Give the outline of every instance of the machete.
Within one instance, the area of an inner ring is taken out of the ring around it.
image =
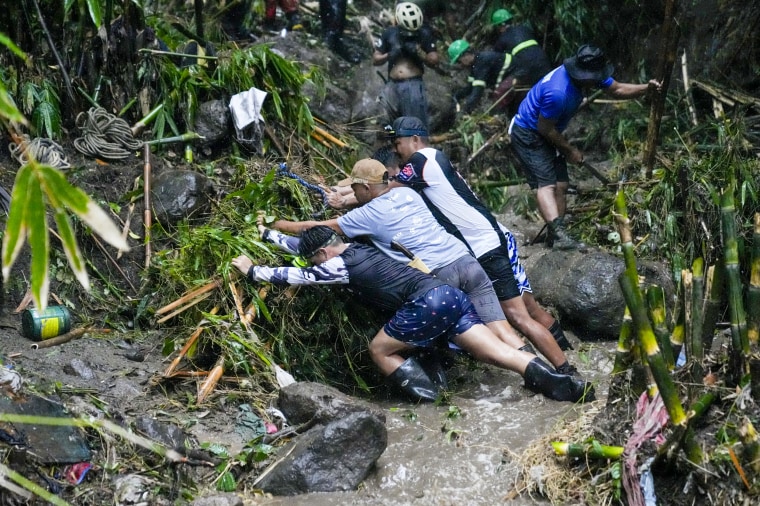
[[[410,250],[400,243],[392,240],[390,245],[392,250],[398,251],[402,253],[411,260],[407,265],[417,269],[424,273],[430,273],[430,270],[420,258],[413,254]]]

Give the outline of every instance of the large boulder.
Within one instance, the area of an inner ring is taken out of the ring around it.
[[[538,248],[521,248],[521,254],[526,255],[521,260],[526,269],[536,298],[541,304],[556,308],[564,327],[570,329],[583,340],[610,340],[618,338],[625,309],[625,302],[617,279],[625,268],[623,259],[601,251],[592,251],[587,253],[557,251],[539,246]],[[675,289],[666,265],[650,262],[638,262],[638,272],[644,279],[644,285],[658,285],[664,289],[669,307],[673,306]]]
[[[385,423],[385,413],[375,405],[349,396],[334,388],[314,382],[297,382],[282,388],[279,393],[278,406],[288,420],[291,425],[302,424],[307,422],[320,423],[328,423],[357,412],[371,412]]]
[[[156,219],[166,228],[176,224],[181,220],[190,219],[194,221],[199,221],[208,216],[211,209],[211,199],[213,195],[213,186],[206,176],[198,172],[186,170],[171,170],[163,172],[151,180],[151,198]]]
[[[372,413],[365,411],[358,411],[324,425],[317,425],[299,437],[288,447],[283,448],[282,453],[284,457],[278,461],[263,474],[257,486],[266,492],[276,495],[295,495],[312,492],[326,492],[355,490],[365,478],[387,446],[387,432],[384,420]]]

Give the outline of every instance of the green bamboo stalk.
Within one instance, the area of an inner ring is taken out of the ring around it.
[[[578,458],[605,459],[617,460],[623,455],[624,447],[603,445],[597,443],[587,444],[571,443],[555,441],[551,443],[556,455]]]
[[[49,417],[43,416],[0,413],[0,422],[14,423],[32,425],[66,426],[75,427],[86,427],[106,430],[132,443],[142,447],[174,463],[179,463],[187,460],[180,453],[159,443],[140,436],[110,421],[90,417],[82,418]]]
[[[630,312],[626,305],[625,309],[617,346],[615,357],[615,361],[612,372],[613,376],[629,369],[634,358],[632,353],[633,341],[633,323]]]
[[[704,303],[704,263],[702,258],[696,258],[692,265],[692,278],[693,282],[692,291],[692,304],[691,331],[691,342],[692,356],[696,362],[701,366],[701,362],[704,358],[705,352],[703,345],[703,321],[704,315],[703,311]]]
[[[705,278],[705,290],[706,296],[704,302],[702,336],[703,346],[705,350],[711,350],[718,318],[721,312],[721,303],[724,286],[724,270],[719,268],[717,270],[713,264],[707,270]]]
[[[692,272],[686,269],[682,269],[681,277],[682,283],[682,298],[684,322],[683,342],[686,347],[686,354],[687,362],[692,362],[693,354],[691,347],[692,343],[692,328],[691,324],[693,311],[693,276]]]
[[[669,370],[673,370],[675,365],[672,348],[670,345],[670,333],[667,327],[667,314],[665,300],[665,293],[663,288],[658,286],[653,285],[646,289],[648,313],[659,346]]]
[[[615,219],[621,240],[621,248],[623,253],[626,270],[625,272],[631,279],[631,283],[638,287],[638,274],[634,249],[633,238],[625,199],[625,195],[622,190],[618,190],[614,203],[614,211],[613,215]]]
[[[758,435],[756,430],[748,417],[745,416],[739,429],[739,433],[741,437],[743,448],[742,456],[745,461],[750,463],[750,466],[755,473],[760,473],[760,443],[758,440]]]
[[[749,354],[749,342],[747,334],[747,325],[742,293],[743,289],[741,280],[739,259],[733,183],[729,188],[724,191],[721,198],[721,218],[724,247],[724,263],[728,290],[732,343],[730,367],[734,383],[738,384],[746,371],[745,357]]]
[[[619,276],[619,281],[625,300],[631,311],[638,338],[647,361],[673,425],[677,427],[685,426],[686,421],[686,415],[680,401],[677,388],[657,344],[655,336],[647,316],[639,287],[631,281],[631,276],[624,273]]]
[[[71,504],[42,487],[36,483],[31,481],[19,473],[5,466],[4,464],[0,463],[0,477],[8,479],[16,483],[25,489],[43,499],[56,506],[71,506]],[[0,487],[7,486],[0,483]],[[13,491],[18,493],[19,491]]]
[[[685,311],[683,305],[683,298],[679,296],[679,306],[677,309],[677,317],[676,322],[671,333],[670,339],[671,347],[673,351],[674,360],[677,362],[679,356],[684,342],[684,337],[686,329],[685,322]]]
[[[747,331],[749,343],[751,348],[756,349],[760,340],[760,213],[755,213],[754,220],[751,265],[750,274],[750,282],[747,297],[748,330]]]

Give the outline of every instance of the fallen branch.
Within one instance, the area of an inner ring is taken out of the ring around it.
[[[207,377],[199,387],[197,402],[199,404],[205,401],[205,400],[210,394],[216,386],[219,380],[222,376],[224,372],[224,358],[222,355],[217,361],[214,367],[210,372]]]
[[[166,369],[163,374],[164,377],[170,377],[175,375],[175,370],[181,361],[186,355],[190,349],[196,342],[204,327],[203,325],[208,321],[204,319],[198,325],[198,326],[174,359]],[[215,306],[210,312],[210,314],[214,315],[218,312],[219,308]]]
[[[81,337],[86,333],[91,332],[98,332],[105,333],[110,332],[110,329],[96,329],[85,327],[81,327],[56,337],[37,342],[31,345],[31,349],[35,350],[47,348],[63,344]]]
[[[173,302],[157,310],[156,314],[160,315],[172,310],[179,306],[200,295],[210,291],[220,286],[219,280],[214,280],[202,286],[185,294]]]

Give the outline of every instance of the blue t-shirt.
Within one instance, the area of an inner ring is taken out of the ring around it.
[[[583,99],[582,91],[572,81],[564,66],[563,64],[552,71],[532,87],[525,99],[521,102],[515,120],[515,124],[521,127],[537,131],[539,115],[547,119],[556,121],[556,127],[559,132],[564,131],[570,120],[577,111]],[[610,77],[599,83],[597,87],[604,89],[612,85],[614,79]]]

